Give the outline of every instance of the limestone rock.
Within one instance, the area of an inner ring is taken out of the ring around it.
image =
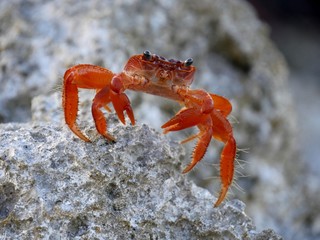
[[[151,129],[147,125],[123,126],[117,123],[109,129],[118,139],[116,143],[109,143],[100,136],[92,143],[86,143],[78,139],[64,126],[60,124],[36,123],[38,124],[0,124],[0,235],[10,239],[71,239],[77,237],[81,239],[201,239],[225,238],[232,239],[282,239],[272,231],[258,233],[249,217],[244,212],[244,204],[236,200],[223,205],[219,208],[213,208],[214,197],[206,190],[196,186],[180,173],[181,164],[186,164],[181,147],[176,142],[171,142]]]

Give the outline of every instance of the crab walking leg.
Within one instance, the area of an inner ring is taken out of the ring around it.
[[[170,120],[161,127],[164,128],[164,133],[171,131],[177,131],[198,125],[200,132],[196,135],[192,136],[192,140],[193,138],[199,137],[198,143],[196,145],[192,155],[192,160],[190,164],[183,170],[183,173],[187,173],[202,159],[211,140],[212,136],[212,120],[210,115],[201,113],[200,109],[194,108],[189,109],[184,109],[179,112]],[[191,139],[187,139],[187,141],[191,140]]]
[[[105,107],[111,101],[118,116],[122,123],[125,124],[125,118],[123,113],[125,110],[132,124],[134,125],[135,121],[133,113],[129,99],[125,93],[119,93],[119,89],[117,89],[116,80],[119,76],[114,76],[111,82],[111,85],[104,88],[97,93],[93,101],[92,108],[92,114],[94,118],[96,127],[99,133],[111,141],[115,141],[114,137],[107,133],[107,123],[103,113],[99,108]]]
[[[209,116],[208,113],[212,112],[213,106],[213,102],[212,98],[208,93],[203,90],[186,90],[183,88],[176,90],[181,96],[184,100],[184,104],[186,105],[186,108],[181,109],[174,117],[161,126],[164,128],[164,133],[171,131],[176,131],[195,126],[204,121]]]
[[[224,199],[233,180],[234,170],[234,163],[236,151],[236,143],[234,138],[230,135],[228,140],[226,141],[225,145],[221,154],[220,165],[220,176],[222,184],[222,187],[218,198],[214,206],[215,207],[219,206]]]
[[[122,74],[117,74],[119,75],[114,76],[111,82],[111,94],[110,96],[115,110],[119,118],[123,124],[125,124],[125,120],[124,113],[122,112],[126,111],[127,114],[133,126],[134,124],[135,126],[135,121],[133,112],[129,98],[127,96],[124,92],[126,89],[123,83],[124,80],[125,82],[124,75]]]
[[[91,142],[90,141],[79,129],[76,123],[77,114],[78,110],[78,89],[77,85],[73,84],[74,74],[71,72],[66,72],[65,76],[64,77],[63,98],[63,104],[65,120],[66,123],[69,127],[78,137],[87,142]]]
[[[199,137],[199,133],[195,134],[194,134],[181,141],[180,144],[184,144],[195,139],[195,138]]]
[[[124,112],[125,110],[133,126],[134,124],[135,126],[135,121],[133,111],[131,107],[130,101],[125,93],[116,93],[112,91],[111,92],[111,96],[110,96],[115,110],[119,118],[124,125],[125,123],[125,119],[123,111]]]
[[[90,142],[90,140],[80,131],[76,122],[77,115],[78,111],[78,88],[95,89],[101,89],[109,84],[114,74],[110,71],[101,67],[96,66],[87,64],[81,64],[70,68],[67,70],[64,76],[63,93],[63,99],[62,103],[64,110],[65,119],[66,123],[73,132],[80,138],[85,141]]]
[[[185,102],[185,105],[189,108],[185,108],[178,112],[175,116],[162,126],[164,129],[164,133],[171,131],[177,131],[194,126],[198,126],[200,132],[197,134],[181,142],[183,143],[187,142],[197,137],[199,138],[198,142],[195,147],[192,156],[192,160],[190,164],[183,170],[183,173],[187,173],[202,159],[211,140],[212,136],[212,119],[210,114],[213,109],[213,100],[211,96],[206,92],[202,90],[188,90],[186,93],[184,89],[181,89],[181,93],[184,94]]]
[[[107,104],[111,101],[110,98],[110,88],[109,86],[102,89],[98,92],[93,100],[92,107],[92,115],[94,119],[95,125],[98,132],[110,141],[115,141],[114,137],[107,133],[107,123],[103,113],[100,109],[101,108],[107,106]]]
[[[213,125],[212,127],[213,131],[213,137],[218,140],[224,143],[225,145],[222,151],[220,159],[220,168],[221,190],[218,199],[214,205],[215,207],[219,206],[224,199],[233,180],[234,172],[234,162],[236,154],[236,144],[235,140],[233,136],[231,124],[229,122],[222,114],[222,113],[214,109],[211,114]]]
[[[214,102],[214,108],[218,110],[222,113],[224,117],[226,117],[230,114],[232,110],[232,106],[229,100],[219,95],[214,94],[210,93],[210,95],[212,98]]]
[[[199,126],[200,131],[199,135],[199,139],[193,151],[191,163],[183,170],[183,173],[186,173],[193,169],[193,168],[203,157],[204,156],[212,138],[212,121],[210,117],[208,117],[208,119],[203,123]]]

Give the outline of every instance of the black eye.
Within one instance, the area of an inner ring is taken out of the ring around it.
[[[185,60],[184,64],[186,65],[184,66],[188,66],[187,67],[192,65],[193,63],[193,59],[191,58],[187,58],[189,59]]]
[[[152,55],[150,51],[147,50],[143,52],[143,57],[144,55],[145,60],[151,60],[152,59]]]

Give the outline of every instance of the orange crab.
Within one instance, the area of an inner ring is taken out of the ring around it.
[[[78,137],[87,142],[90,142],[89,138],[80,131],[76,123],[78,108],[78,88],[93,89],[97,91],[92,104],[92,113],[97,131],[107,139],[111,141],[116,139],[107,132],[107,124],[101,108],[109,110],[108,104],[111,102],[121,122],[125,124],[124,111],[134,126],[135,118],[128,97],[124,92],[128,89],[147,93],[171,99],[180,103],[185,106],[170,120],[163,125],[164,133],[172,131],[177,131],[191,127],[197,126],[200,132],[184,140],[180,143],[185,143],[198,137],[198,141],[194,149],[191,162],[182,172],[187,173],[202,159],[205,154],[212,137],[224,143],[225,144],[221,154],[220,164],[221,192],[214,206],[219,206],[224,199],[232,182],[234,173],[234,163],[236,152],[236,144],[233,134],[232,127],[227,118],[232,109],[230,102],[225,98],[205,91],[201,89],[192,90],[189,87],[193,81],[196,68],[194,67],[192,58],[182,61],[171,59],[167,60],[166,58],[151,53],[145,50],[143,54],[133,56],[129,59],[122,72],[116,74],[107,69],[98,66],[86,64],[82,64],[71,67],[66,71],[64,76],[63,97],[63,106],[66,123],[69,127]]]

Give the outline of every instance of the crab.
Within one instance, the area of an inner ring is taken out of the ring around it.
[[[116,74],[109,70],[99,66],[87,64],[80,64],[67,69],[64,75],[63,96],[63,105],[65,121],[73,133],[86,142],[90,142],[89,138],[80,131],[76,122],[78,109],[78,88],[95,89],[96,93],[92,103],[92,114],[97,131],[109,141],[115,141],[114,137],[107,132],[107,123],[102,108],[111,111],[108,104],[112,103],[116,113],[121,122],[125,125],[125,112],[133,126],[135,122],[134,114],[125,90],[131,90],[168,98],[178,102],[184,106],[176,115],[162,126],[164,134],[196,126],[200,131],[180,143],[185,143],[195,139],[198,139],[192,154],[192,160],[182,173],[190,172],[194,167],[204,156],[212,138],[224,143],[220,159],[220,169],[221,191],[213,207],[219,206],[225,198],[229,188],[233,180],[236,151],[236,142],[233,136],[233,129],[227,118],[233,108],[228,99],[201,89],[189,89],[193,81],[196,69],[193,65],[193,59],[189,58],[184,61],[163,58],[146,50],[141,54],[130,57],[122,72]]]

